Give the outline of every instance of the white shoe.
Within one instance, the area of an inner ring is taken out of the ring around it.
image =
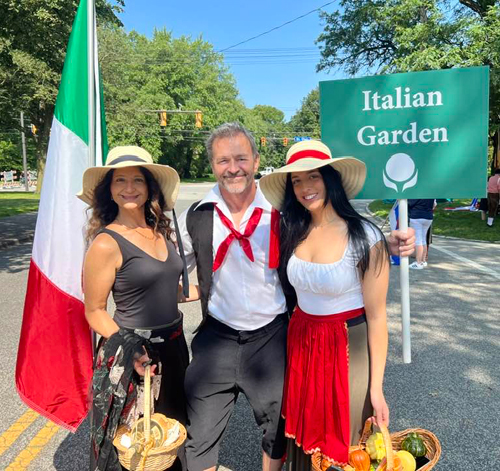
[[[420,270],[424,268],[424,264],[416,261],[409,265],[410,270],[411,269],[415,269]]]
[[[422,263],[423,267],[427,267],[427,265],[428,265],[426,261],[425,261],[423,262]]]

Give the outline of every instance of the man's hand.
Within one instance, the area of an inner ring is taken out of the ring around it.
[[[415,248],[415,233],[414,229],[409,227],[406,233],[399,230],[393,230],[387,238],[389,248],[391,255],[405,257],[410,256],[414,252]]]

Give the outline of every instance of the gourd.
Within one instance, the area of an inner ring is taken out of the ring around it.
[[[403,471],[415,471],[416,469],[416,461],[413,455],[407,451],[405,450],[399,450],[396,454],[401,460],[403,467]]]
[[[369,455],[371,459],[379,461],[385,457],[386,453],[383,436],[381,432],[378,432],[371,435],[366,442],[366,451]]]
[[[420,457],[425,456],[427,451],[423,440],[417,433],[411,432],[403,441],[401,444],[401,448],[409,452],[415,457]]]
[[[393,459],[394,463],[394,466],[393,471],[403,471],[403,467],[402,462],[399,456],[395,455],[394,455]],[[387,465],[387,460],[388,459],[384,458],[376,469],[376,471],[386,471]]]
[[[363,450],[359,449],[352,451],[349,455],[349,464],[357,471],[369,471],[370,467],[370,457],[368,453]]]

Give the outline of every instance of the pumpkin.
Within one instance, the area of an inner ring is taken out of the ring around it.
[[[401,448],[406,451],[410,453],[415,457],[420,457],[425,456],[427,451],[423,439],[416,433],[411,431],[401,444]]]
[[[357,471],[369,471],[370,467],[370,457],[368,453],[363,450],[359,449],[357,450],[353,450],[349,455],[349,464]]]
[[[393,471],[403,471],[402,461],[401,460],[399,456],[395,455],[394,455],[393,459],[394,463],[394,466]],[[376,469],[376,471],[386,471],[387,467],[387,460],[388,459],[384,458]]]
[[[378,432],[371,435],[366,442],[366,451],[369,455],[372,460],[379,461],[385,457],[386,453],[383,436],[381,432]]]
[[[416,461],[413,455],[407,451],[405,450],[399,450],[396,454],[401,460],[403,467],[403,471],[415,471],[416,469]]]

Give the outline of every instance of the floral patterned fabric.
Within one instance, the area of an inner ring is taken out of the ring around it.
[[[122,471],[115,448],[112,443],[122,418],[126,416],[136,401],[137,393],[138,376],[134,369],[134,360],[144,355],[144,346],[151,359],[153,354],[150,342],[141,336],[127,330],[121,329],[102,343],[96,357],[92,386],[91,445],[92,449],[90,471]]]

